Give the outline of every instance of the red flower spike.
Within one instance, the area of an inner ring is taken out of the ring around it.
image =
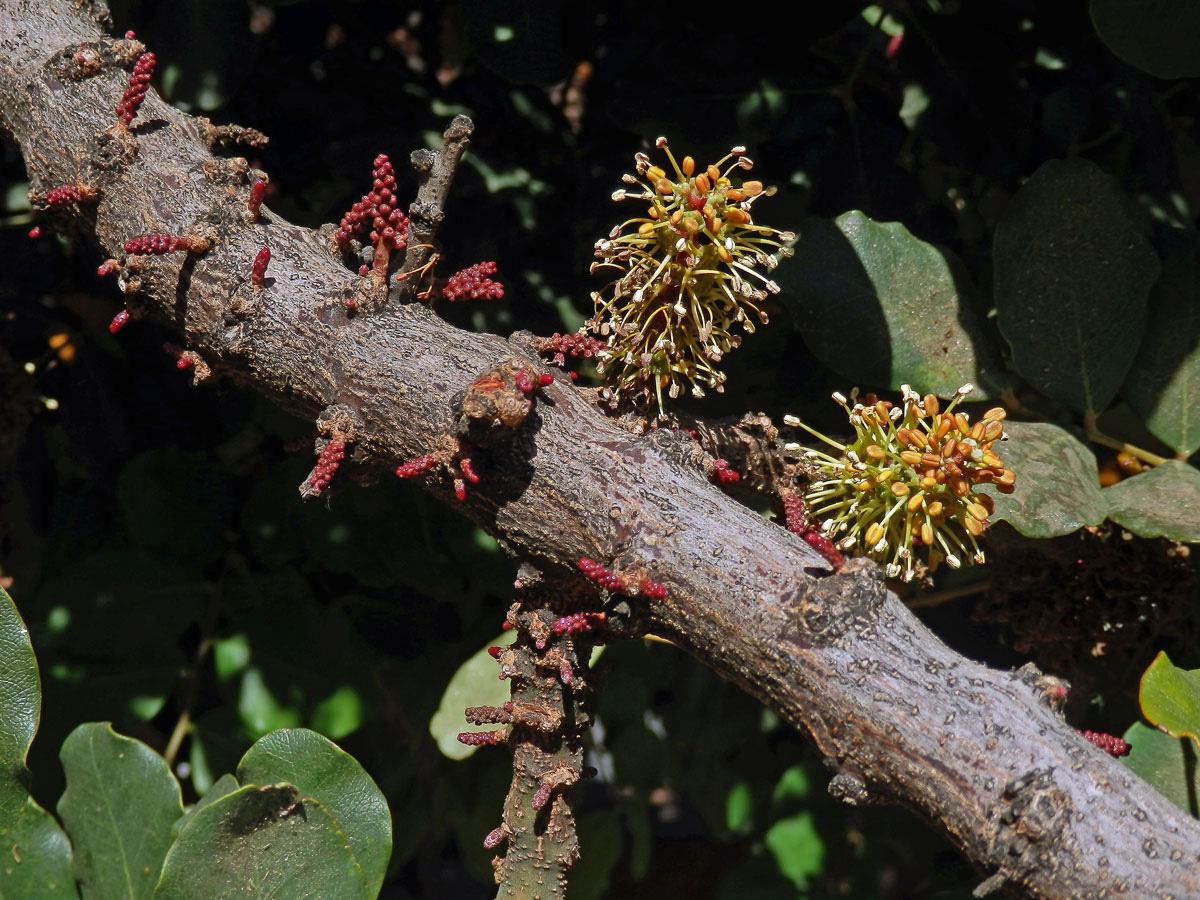
[[[138,59],[129,78],[128,86],[122,98],[115,111],[121,124],[127,127],[132,123],[145,97],[156,61],[154,53],[148,52],[142,54]]]
[[[482,707],[466,708],[465,713],[466,722],[476,725],[489,724],[505,724],[511,721],[511,711],[500,707],[480,706]]]
[[[370,272],[370,267],[364,264],[359,267],[358,274],[364,277],[368,276]]]
[[[603,625],[606,621],[606,614],[602,612],[597,613],[585,612],[580,612],[561,617],[553,623],[552,629],[556,635],[572,634],[590,631],[597,626]]]
[[[439,461],[439,457],[435,454],[429,454],[404,463],[399,466],[396,471],[397,478],[410,478],[423,473],[434,467]]]
[[[331,481],[345,455],[345,442],[341,440],[330,440],[322,451],[309,479],[309,486],[314,494],[319,494]]]
[[[488,654],[494,659],[498,659],[502,651],[502,647],[498,646],[492,646],[488,648]]]
[[[372,190],[352,206],[339,223],[336,239],[339,246],[344,247],[354,238],[368,235],[372,244],[376,245],[378,257],[383,258],[381,251],[399,250],[406,248],[409,219],[396,204],[396,182],[393,168],[388,157],[384,153],[375,157],[372,175]]]
[[[500,744],[506,741],[506,732],[502,730],[497,731],[485,732],[470,732],[458,733],[457,738],[458,742],[462,743],[469,746],[479,746]]]
[[[638,585],[640,592],[651,599],[660,600],[665,599],[667,592],[665,586],[648,578],[642,578]]]
[[[176,365],[178,369],[183,370],[191,367],[193,363],[189,357],[181,355],[176,361]]]
[[[472,461],[468,458],[463,457],[460,461],[459,465],[462,472],[466,479],[472,483],[479,483],[480,478],[473,468]]]
[[[512,630],[514,626],[506,620],[502,623],[501,627],[503,631]]]
[[[461,501],[465,500],[466,493],[465,482],[461,479],[454,479],[454,492],[457,500]]]
[[[135,40],[135,32],[132,30],[128,30],[123,37],[127,40]]]
[[[164,255],[176,252],[181,250],[189,252],[202,252],[208,249],[208,242],[190,235],[177,236],[160,233],[152,233],[144,235],[137,236],[126,241],[123,246],[125,253],[133,255]]]
[[[556,333],[550,337],[537,339],[535,345],[539,353],[546,353],[563,354],[567,356],[587,358],[593,358],[607,347],[603,341],[585,334],[566,334]],[[561,366],[566,360],[559,361],[556,357],[555,362]]]
[[[450,276],[442,291],[443,296],[452,302],[464,297],[471,299],[498,299],[503,297],[503,286],[486,276],[496,273],[497,267],[495,261],[484,261],[473,265]]]
[[[130,318],[128,311],[122,310],[112,320],[109,325],[110,332],[115,334],[127,324]]]
[[[540,810],[546,805],[550,798],[552,791],[551,785],[544,783],[539,786],[535,793],[531,803],[534,810]]]
[[[484,839],[483,844],[484,848],[489,849],[493,849],[507,839],[507,834],[503,826],[493,829]]]
[[[1121,738],[1106,733],[1087,730],[1078,730],[1080,735],[1104,751],[1115,757],[1127,756],[1131,749],[1130,745]]]
[[[585,558],[581,558],[578,563],[579,567],[584,574],[599,585],[611,591],[625,591],[625,583],[619,576],[595,561]]]
[[[77,186],[65,184],[54,188],[47,192],[46,197],[47,204],[51,206],[64,206],[79,203],[83,198],[80,190]]]
[[[573,673],[570,664],[564,661],[560,666],[559,671],[559,675],[561,682],[565,685],[570,685],[573,680]]]
[[[807,519],[806,509],[803,501],[798,494],[785,494],[782,499],[785,515],[786,528],[794,534],[801,535],[810,530]]]
[[[113,273],[119,271],[121,267],[118,261],[110,258],[105,260],[97,269],[97,275],[103,277]]]
[[[836,569],[840,569],[844,563],[844,558],[829,539],[815,530],[809,530],[802,535],[803,539],[812,547]]]
[[[723,459],[718,459],[714,461],[714,475],[718,482],[723,483],[729,483],[736,482],[741,479],[739,473],[729,468],[729,464],[727,460]]]
[[[251,281],[256,287],[262,284],[271,255],[269,248],[263,248],[258,251],[253,264],[251,276]]]
[[[549,373],[544,373],[538,376],[538,387],[546,387],[553,383],[554,377]]]
[[[527,394],[534,390],[534,384],[528,372],[523,369],[518,369],[513,375],[515,388]]]
[[[255,221],[259,218],[261,205],[266,190],[267,182],[263,179],[257,179],[251,187],[247,204],[247,211],[251,221]]]
[[[37,239],[41,237],[42,231],[40,226],[34,226],[28,233],[29,238],[33,239]]]

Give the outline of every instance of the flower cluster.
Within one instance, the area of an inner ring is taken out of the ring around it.
[[[156,61],[155,55],[151,52],[141,54],[136,62],[130,76],[127,88],[115,111],[121,124],[127,127],[131,124],[145,98]]]
[[[208,249],[210,243],[193,235],[178,236],[160,233],[151,233],[129,239],[124,244],[124,250],[127,254],[140,255],[166,255],[182,250],[193,252],[202,252]]]
[[[984,555],[977,542],[993,509],[991,497],[976,492],[980,484],[991,483],[1001,492],[1012,492],[1015,477],[992,448],[994,443],[1003,439],[1004,408],[992,408],[974,423],[954,407],[973,387],[968,384],[959,389],[943,411],[934,395],[919,396],[904,384],[901,408],[869,395],[851,408],[841,393],[833,396],[845,409],[856,434],[852,443],[840,444],[814,431],[794,417],[785,417],[785,424],[803,427],[838,451],[838,457],[814,449],[805,452],[823,476],[811,484],[804,499],[821,531],[843,551],[855,548],[886,563],[886,575],[908,581],[914,577],[914,548],[928,547],[930,568],[943,558],[954,569],[966,561],[983,562]]]
[[[404,249],[406,245],[409,220],[398,204],[394,171],[387,154],[379,154],[374,160],[372,190],[362,197],[341,219],[336,236],[338,245],[344,247],[355,237],[368,233],[369,243],[376,246],[377,250]]]
[[[89,186],[85,186],[64,184],[49,190],[46,195],[46,201],[49,206],[64,206],[79,203],[96,198],[97,191]]]
[[[262,285],[266,271],[270,261],[271,255],[269,248],[263,248],[258,251],[252,266],[251,281],[255,286]]]
[[[1111,755],[1117,757],[1128,755],[1132,747],[1123,739],[1110,734],[1082,729],[1077,732],[1087,740]]]
[[[489,276],[496,273],[498,267],[494,261],[482,261],[451,275],[442,289],[443,296],[448,300],[453,301],[464,298],[475,299],[498,299],[503,297],[504,292],[503,285],[492,280]]]
[[[584,328],[606,342],[597,370],[613,381],[612,400],[656,397],[661,415],[664,389],[675,398],[686,385],[696,397],[704,396],[704,387],[722,391],[726,376],[717,367],[726,353],[740,344],[741,335],[731,333],[736,323],[748,334],[755,330],[754,318],[765,324],[769,320],[759,304],[780,287],[765,275],[792,252],[785,245],[794,235],[752,222],[752,204],[775,191],[756,180],[734,184],[730,176],[737,170],[753,167],[742,146],[714,164],[701,169],[690,156],[677,163],[663,137],[655,145],[665,151],[672,169],[671,177],[643,153],[635,154],[636,174],[622,177],[636,189],[615,191],[613,200],[633,199],[648,202],[645,214],[629,219],[595,244],[593,269],[617,270],[618,276],[603,291],[593,294],[597,312]]]
[[[330,440],[323,449],[310,475],[309,486],[313,494],[319,494],[329,484],[345,456],[345,440]]]

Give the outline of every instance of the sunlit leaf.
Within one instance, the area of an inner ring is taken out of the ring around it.
[[[1147,296],[1160,270],[1155,252],[1130,219],[1121,187],[1095,164],[1079,158],[1045,163],[1017,192],[996,229],[993,248],[994,290],[999,326],[1011,347],[1013,367],[1041,392],[1080,411],[1101,412],[1116,394],[1133,360],[1145,328]]]
[[[304,798],[314,798],[330,814],[346,837],[374,895],[380,890],[391,850],[391,818],[386,801],[374,782],[355,759],[321,735],[305,729],[278,730],[262,738],[248,751],[238,768],[238,780],[244,784],[268,784],[286,782],[296,787]]]
[[[1200,751],[1200,670],[1184,670],[1173,665],[1165,652],[1160,652],[1142,676],[1139,691],[1139,700],[1143,714],[1150,722],[1166,733],[1177,738],[1186,737],[1192,740],[1196,749]]]
[[[247,785],[203,807],[185,823],[167,855],[153,900],[222,900],[240,898],[247,900],[304,900],[317,897],[345,900],[368,900],[374,896],[345,836],[324,806],[312,799],[303,797],[295,787],[285,784],[262,787]]]
[[[163,757],[139,741],[116,734],[108,723],[87,723],[76,728],[62,745],[61,757],[68,785],[58,804],[58,812],[72,840],[75,857],[74,869],[84,900],[149,899],[172,838],[172,826],[183,813],[180,788]]]
[[[1087,447],[1066,430],[1052,424],[1008,422],[1004,428],[1009,440],[993,445],[1004,465],[1016,473],[1015,490],[1005,495],[986,483],[978,489],[994,499],[995,509],[992,520],[1005,520],[1026,537],[1047,538],[1068,534],[1084,526],[1099,525],[1106,517],[1108,508],[1099,486],[1096,458]]]
[[[1200,767],[1196,765],[1197,755],[1191,740],[1175,738],[1143,723],[1137,721],[1126,732],[1123,739],[1131,745],[1131,753],[1121,759],[1125,766],[1149,783],[1175,804],[1195,816],[1200,815],[1196,800],[1200,795]]]
[[[781,266],[777,275],[797,328],[816,357],[853,383],[894,388],[907,382],[920,392],[948,396],[968,380],[977,386],[974,397],[985,400],[1010,383],[993,351],[975,309],[974,289],[962,263],[948,251],[915,238],[901,223],[876,223],[859,211],[851,211],[831,222],[814,218],[805,223],[795,247],[796,258]]]
[[[1121,390],[1131,407],[1144,419],[1146,427],[1159,439],[1174,449],[1189,455],[1200,447],[1200,237],[1195,232],[1167,229],[1162,238],[1163,272],[1150,297],[1148,325],[1138,354]]]
[[[0,867],[0,898],[44,898],[48,900],[74,900],[78,898],[71,870],[71,849],[67,837],[54,819],[33,800],[27,789],[26,758],[38,726],[41,696],[37,667],[28,632],[7,592],[0,588],[0,846],[8,857]]]
[[[824,843],[817,830],[813,815],[809,810],[798,815],[775,822],[765,835],[765,843],[774,856],[780,871],[800,890],[806,889],[811,877],[822,871],[825,851]]]
[[[483,727],[469,726],[465,723],[464,710],[469,707],[488,706],[500,706],[510,698],[510,687],[507,681],[501,681],[496,660],[487,653],[489,646],[511,644],[514,638],[513,632],[506,632],[468,658],[455,672],[443,693],[438,709],[430,721],[430,731],[442,753],[449,758],[459,760],[467,758],[479,748],[457,742],[457,735],[463,731],[494,730],[499,726]]]
[[[1150,538],[1162,536],[1188,543],[1200,543],[1200,471],[1185,463],[1173,460],[1124,480],[1103,490],[1102,494],[1109,507],[1108,517],[1140,537]]]

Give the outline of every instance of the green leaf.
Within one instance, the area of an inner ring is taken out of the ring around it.
[[[262,786],[247,785],[210,803],[187,820],[166,857],[153,900],[229,900],[335,898],[342,900],[369,900],[374,896],[345,836],[327,810],[318,801],[304,797],[291,785]]]
[[[1200,235],[1169,228],[1162,238],[1163,274],[1150,295],[1148,325],[1138,354],[1121,390],[1130,405],[1142,418],[1153,435],[1177,451],[1190,455],[1200,447]]]
[[[381,888],[391,851],[392,831],[391,816],[384,796],[357,761],[323,736],[307,729],[278,730],[258,740],[244,756],[238,768],[238,780],[244,784],[266,784],[285,782],[294,785],[308,802],[308,797],[316,800],[328,812],[345,835],[375,897]]]
[[[738,781],[732,786],[726,797],[725,823],[728,830],[734,834],[743,835],[748,834],[753,826],[753,795],[749,783],[745,781]]]
[[[782,874],[794,883],[797,889],[806,890],[810,877],[822,871],[825,848],[810,811],[804,811],[798,815],[775,822],[765,835],[765,843],[773,855]]]
[[[1016,530],[1027,537],[1048,538],[1068,534],[1084,526],[1098,525],[1106,518],[1108,507],[1099,485],[1096,459],[1089,449],[1066,430],[1052,424],[1007,422],[1005,429],[1008,439],[994,447],[1006,467],[1016,473],[1015,490],[1010,494],[999,493],[992,485],[982,485],[979,490],[993,498],[996,508],[991,519],[1008,521]]]
[[[494,730],[495,726],[488,728],[467,727],[464,718],[464,710],[469,707],[486,706],[500,706],[510,699],[510,685],[498,678],[499,671],[496,661],[487,652],[489,646],[511,644],[515,637],[512,632],[505,632],[466,660],[453,675],[442,696],[438,709],[429,722],[430,732],[444,756],[460,761],[473,754],[479,748],[458,743],[457,736],[461,732],[475,730]]]
[[[1175,804],[1194,816],[1200,815],[1196,800],[1200,795],[1200,773],[1197,766],[1197,756],[1193,743],[1187,740],[1175,738],[1138,721],[1128,729],[1123,738],[1131,745],[1131,754],[1121,759],[1125,766],[1149,783]]]
[[[976,312],[974,289],[962,263],[947,250],[918,240],[900,223],[876,223],[859,211],[849,211],[833,221],[809,219],[794,249],[797,258],[781,268],[778,276],[796,325],[815,357],[855,384],[885,385],[894,389],[907,382],[920,392],[949,396],[966,381],[976,384],[976,399],[988,399],[1010,384],[992,350]]]
[[[1092,0],[1090,13],[1093,25],[1104,44],[1117,56],[1131,65],[1159,78],[1173,79],[1200,75],[1200,60],[1196,53],[1196,37],[1200,32],[1200,6],[1192,0]]]
[[[1200,542],[1200,472],[1188,464],[1172,460],[1150,470],[1126,479],[1103,490],[1102,494],[1109,507],[1108,517],[1140,537],[1148,538],[1162,536],[1190,544]]]
[[[994,288],[999,328],[1011,346],[1013,367],[1045,395],[1081,411],[1099,413],[1112,400],[1130,368],[1145,328],[1147,296],[1159,273],[1158,257],[1126,213],[1124,195],[1116,182],[1090,161],[1075,159],[1045,163],[1018,191],[996,229],[993,246]]]
[[[171,827],[183,814],[180,787],[163,758],[141,742],[116,734],[108,723],[86,723],[76,728],[65,740],[60,754],[68,786],[58,804],[58,813],[70,835],[75,853],[75,873],[85,900],[142,899],[151,896],[171,840]]]
[[[1175,738],[1188,737],[1195,743],[1196,749],[1200,749],[1200,670],[1183,670],[1173,665],[1166,653],[1161,651],[1142,676],[1139,691],[1139,700],[1144,717],[1161,730]]]
[[[34,802],[27,789],[26,757],[38,727],[41,695],[37,666],[27,630],[10,596],[0,587],[0,853],[5,854],[0,869],[0,898],[36,898],[48,900],[74,900],[78,898],[71,869],[71,849],[67,837],[53,817]]]

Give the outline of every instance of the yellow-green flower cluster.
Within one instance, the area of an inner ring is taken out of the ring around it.
[[[942,560],[955,569],[965,561],[984,562],[984,555],[977,542],[994,508],[990,497],[975,491],[979,485],[989,483],[1005,494],[1013,489],[1014,471],[1005,468],[992,446],[1004,438],[1005,409],[991,408],[975,423],[954,407],[973,388],[969,383],[958,390],[943,411],[935,395],[919,396],[906,385],[902,386],[902,405],[898,408],[871,395],[851,407],[841,393],[833,396],[846,410],[856,437],[845,445],[824,437],[790,415],[784,423],[805,428],[838,451],[838,457],[814,449],[805,453],[824,477],[813,482],[804,497],[811,517],[820,523],[820,530],[843,551],[857,550],[885,563],[887,577],[914,578],[915,551],[926,546],[930,569]]]
[[[791,251],[785,246],[795,235],[753,223],[752,207],[759,198],[775,192],[752,179],[735,185],[730,175],[753,166],[741,146],[716,163],[700,169],[690,155],[678,163],[661,136],[656,145],[665,151],[672,170],[670,175],[641,152],[635,155],[636,173],[622,176],[634,188],[615,191],[614,201],[632,199],[647,202],[646,214],[629,219],[595,244],[596,263],[591,268],[615,270],[617,278],[593,296],[597,312],[584,328],[607,343],[596,369],[613,384],[606,397],[615,404],[622,399],[656,397],[661,415],[664,387],[670,397],[677,397],[685,386],[699,398],[707,387],[721,392],[727,376],[717,367],[726,353],[740,344],[741,336],[731,332],[736,323],[747,333],[755,331],[754,319],[768,323],[760,303],[780,287],[766,275]]]

